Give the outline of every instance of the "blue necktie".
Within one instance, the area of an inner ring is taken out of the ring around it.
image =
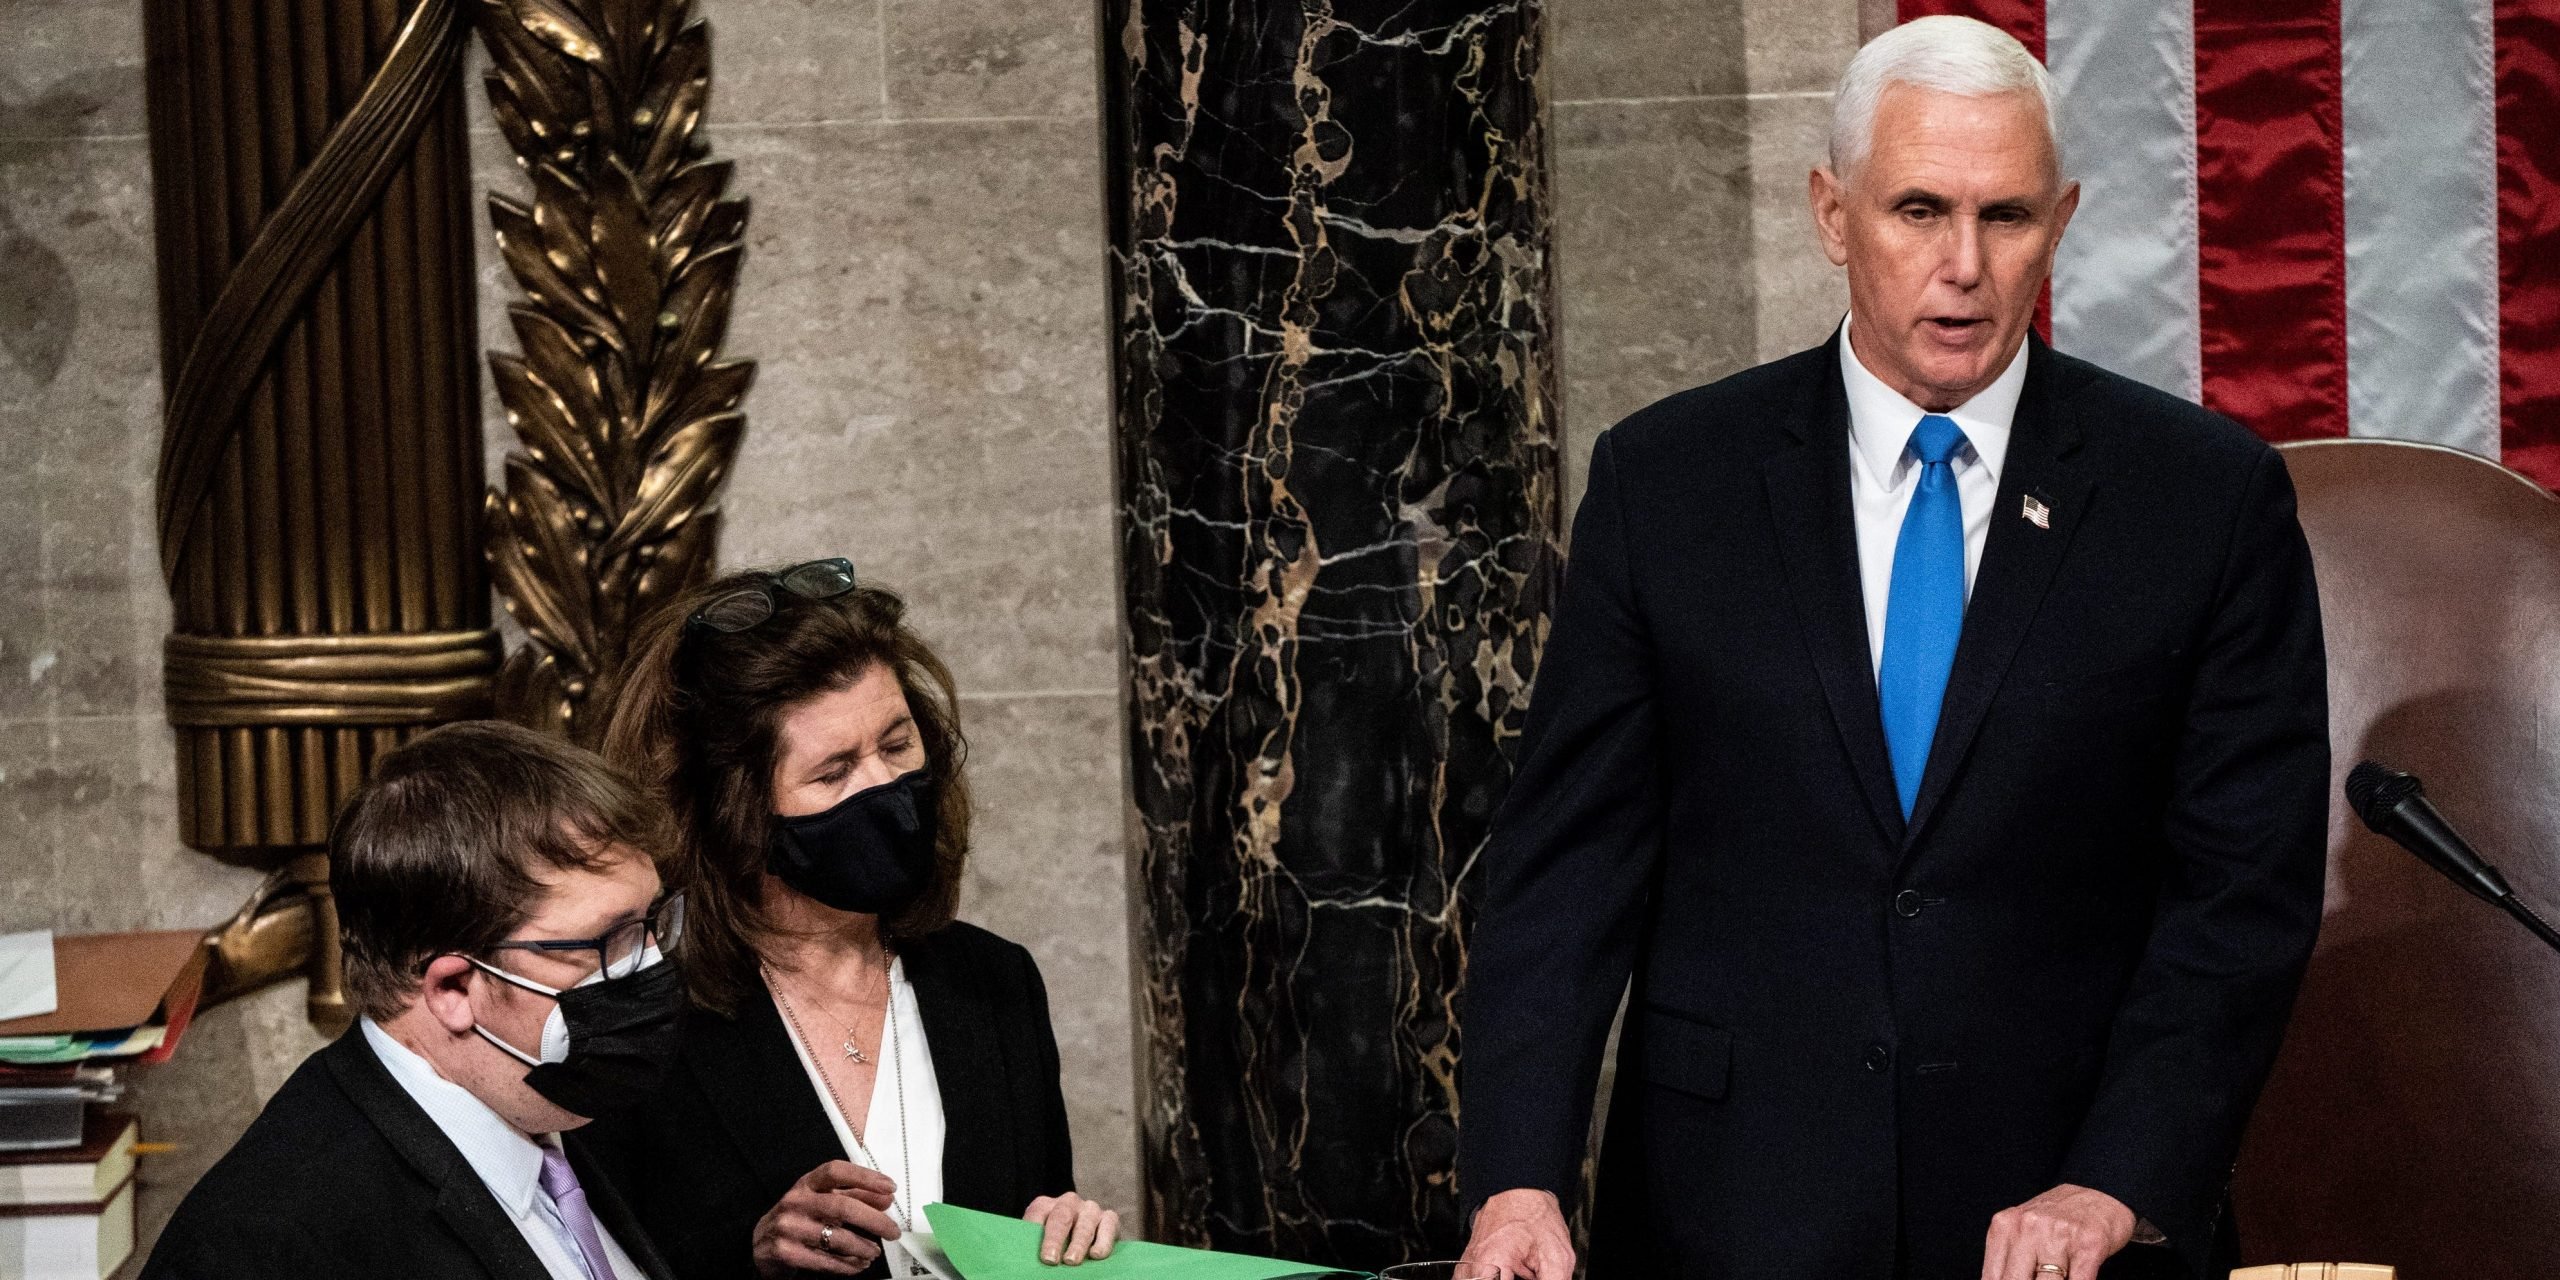
[[[1925,415],[1912,432],[1908,447],[1921,463],[1921,474],[1898,536],[1890,582],[1879,681],[1882,720],[1901,807],[1907,820],[1912,814],[1940,716],[1942,700],[1958,644],[1966,602],[1964,521],[1950,459],[1967,441],[1957,423],[1943,415]]]

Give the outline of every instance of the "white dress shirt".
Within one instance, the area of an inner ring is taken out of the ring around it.
[[[865,1145],[897,1187],[891,1219],[901,1222],[902,1238],[884,1243],[892,1277],[928,1276],[956,1280],[958,1274],[934,1242],[923,1208],[942,1199],[946,1118],[915,992],[904,973],[902,959],[892,957],[889,979],[896,1054],[893,1062],[884,1055],[876,1073],[859,1142],[807,1046],[796,1033],[789,1038],[845,1153],[854,1163],[877,1168],[864,1154]],[[827,1042],[826,1051],[840,1053],[839,1042]],[[825,1030],[813,1027],[810,1034],[823,1035]],[[884,1050],[893,1036],[883,1035]]]
[[[1872,674],[1880,674],[1892,570],[1902,522],[1917,487],[1920,464],[1908,447],[1909,437],[1927,411],[1914,404],[1870,371],[1853,351],[1849,338],[1851,320],[1843,320],[1839,358],[1850,412],[1851,491]],[[2025,343],[1993,383],[1944,415],[1955,421],[1968,440],[1951,461],[1962,513],[1965,539],[1965,583],[1969,599],[1984,551],[2003,464],[2027,368],[2027,348]]]
[[[509,1216],[553,1280],[609,1280],[605,1277],[590,1277],[558,1208],[539,1186],[544,1144],[557,1145],[558,1135],[547,1135],[541,1145],[512,1126],[470,1092],[440,1075],[431,1063],[392,1037],[369,1017],[358,1022],[369,1045],[390,1074],[455,1146]],[[645,1275],[600,1219],[595,1226],[617,1280],[644,1280]]]

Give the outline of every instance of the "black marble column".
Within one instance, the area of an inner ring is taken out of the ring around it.
[[[1361,1268],[1453,1252],[1463,1239],[1453,1181],[1459,992],[1475,860],[1508,778],[1557,570],[1560,509],[1546,166],[1538,81],[1542,14],[1537,0],[1106,0],[1103,45],[1116,304],[1118,482],[1127,625],[1148,1222],[1152,1236]]]

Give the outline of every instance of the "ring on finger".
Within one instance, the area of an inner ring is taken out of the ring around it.
[[[2041,1275],[2050,1275],[2067,1277],[2067,1270],[2062,1265],[2049,1262],[2037,1264],[2037,1272]]]
[[[837,1228],[831,1226],[823,1226],[819,1234],[817,1243],[820,1250],[832,1254],[831,1240]]]

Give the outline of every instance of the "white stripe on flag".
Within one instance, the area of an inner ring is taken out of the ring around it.
[[[2047,0],[2047,61],[2056,78],[2065,169],[2082,184],[2081,204],[2056,256],[2052,314],[2056,347],[2193,401],[2202,391],[2198,253],[2194,64],[2194,0]]]
[[[2349,421],[2351,435],[2419,439],[2499,458],[2499,319],[2492,0],[2342,0],[2344,192]]]

